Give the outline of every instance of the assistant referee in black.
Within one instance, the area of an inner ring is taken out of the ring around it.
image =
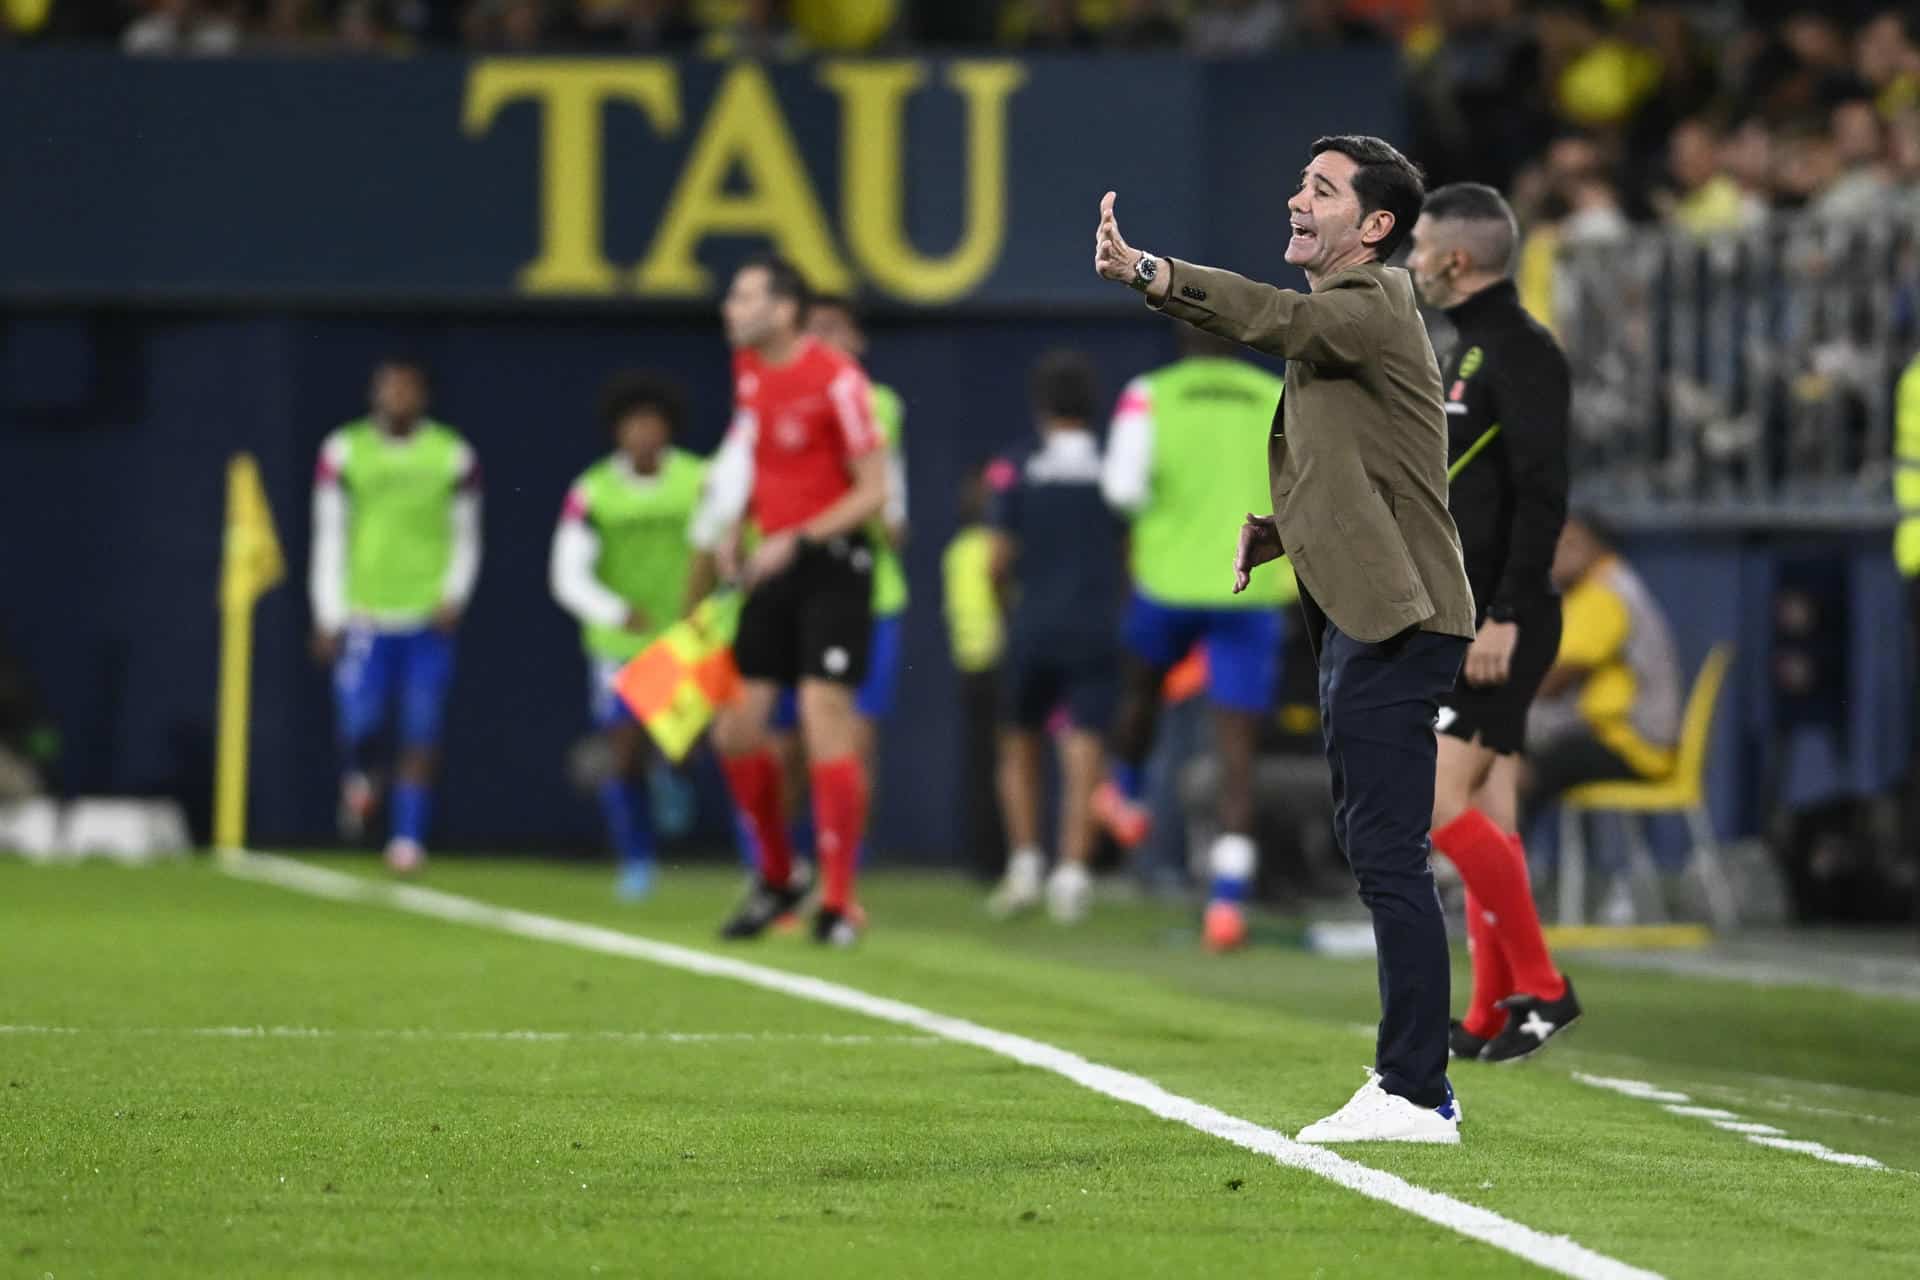
[[[1430,192],[1414,229],[1409,265],[1424,303],[1443,309],[1458,335],[1442,370],[1449,443],[1449,499],[1477,609],[1476,635],[1452,694],[1441,699],[1432,842],[1457,867],[1465,884],[1474,987],[1465,1014],[1450,1029],[1454,1057],[1505,1061],[1529,1055],[1581,1015],[1571,987],[1551,962],[1533,901],[1517,821],[1517,785],[1529,706],[1558,653],[1562,624],[1560,602],[1548,575],[1567,510],[1570,377],[1567,358],[1552,335],[1524,311],[1510,273],[1519,246],[1514,214],[1497,190],[1478,184],[1453,184]]]

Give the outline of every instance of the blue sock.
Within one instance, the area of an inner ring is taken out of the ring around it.
[[[1246,877],[1223,875],[1215,875],[1210,882],[1209,900],[1230,902],[1236,904],[1244,902],[1248,895],[1248,881]]]
[[[758,875],[759,863],[757,842],[750,826],[738,809],[732,809],[737,849],[743,866],[751,874]]]
[[[612,843],[623,866],[653,860],[655,850],[654,835],[647,807],[638,803],[632,786],[626,780],[617,778],[605,781],[598,787],[598,799]]]
[[[393,838],[411,840],[424,847],[430,809],[430,787],[419,783],[399,782],[393,787],[392,802]]]
[[[810,815],[804,815],[791,821],[789,832],[791,848],[796,857],[810,862],[814,860],[815,831]]]
[[[1145,770],[1143,765],[1117,761],[1112,765],[1111,772],[1112,780],[1125,796],[1133,800],[1140,800],[1144,792]]]

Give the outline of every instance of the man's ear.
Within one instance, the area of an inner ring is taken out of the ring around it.
[[[1363,244],[1370,246],[1377,245],[1390,234],[1395,224],[1395,216],[1389,211],[1382,209],[1367,215],[1361,225],[1361,236]]]

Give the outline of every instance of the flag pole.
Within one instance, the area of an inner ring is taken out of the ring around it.
[[[242,452],[229,459],[219,605],[221,615],[214,809],[214,847],[221,858],[236,858],[244,849],[249,754],[250,702],[254,608],[260,596],[284,577],[284,563],[255,458]]]

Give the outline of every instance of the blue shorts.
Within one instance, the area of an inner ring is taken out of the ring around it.
[[[615,690],[615,680],[626,664],[623,660],[598,657],[589,657],[589,707],[592,723],[596,729],[604,730],[623,724],[635,723],[636,719],[628,706]]]
[[[1278,610],[1265,608],[1181,608],[1158,604],[1136,591],[1123,626],[1123,641],[1128,651],[1156,669],[1169,669],[1184,657],[1196,642],[1204,641],[1208,658],[1209,697],[1217,706],[1262,715],[1272,708],[1279,681],[1283,618]]]
[[[453,642],[448,635],[431,627],[409,632],[380,632],[358,627],[349,629],[333,677],[340,732],[346,742],[356,744],[370,739],[386,724],[390,705],[397,695],[399,706],[398,743],[404,748],[431,748],[439,742],[446,698],[453,672]]]
[[[896,695],[903,643],[903,614],[873,619],[866,675],[857,692],[856,703],[859,713],[876,723],[890,716]],[[792,732],[798,725],[797,695],[793,688],[783,689],[770,724],[777,732]]]

